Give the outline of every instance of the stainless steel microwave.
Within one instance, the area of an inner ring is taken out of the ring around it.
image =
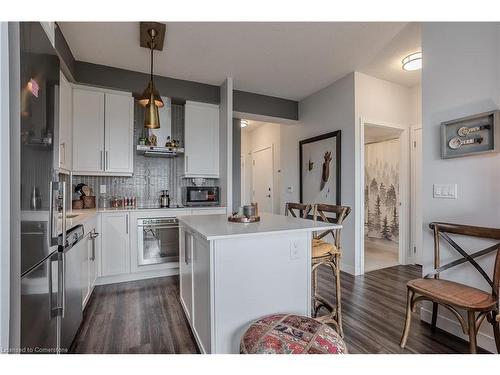
[[[182,188],[182,202],[184,206],[216,206],[220,205],[220,188],[216,186],[206,186],[198,187],[190,186],[186,186]]]

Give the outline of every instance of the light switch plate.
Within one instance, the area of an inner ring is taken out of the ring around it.
[[[437,199],[457,199],[457,184],[434,184],[433,187],[433,197]]]
[[[100,194],[106,194],[106,185],[100,185],[100,191],[99,189]]]

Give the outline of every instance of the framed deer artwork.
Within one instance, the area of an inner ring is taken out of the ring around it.
[[[317,203],[332,204],[341,205],[341,130],[306,139],[299,142],[299,159],[300,165],[299,169],[300,183],[300,202],[312,204]]]

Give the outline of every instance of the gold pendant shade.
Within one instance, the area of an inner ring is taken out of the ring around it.
[[[154,129],[160,128],[159,113],[158,107],[155,103],[155,100],[152,91],[147,105],[146,104],[146,108],[144,126],[145,128]]]
[[[155,38],[158,34],[157,29],[152,28],[147,31],[151,39],[148,43],[150,50],[150,64],[151,71],[150,76],[150,80],[147,87],[138,99],[139,104],[146,107],[145,108],[144,128],[155,129],[160,128],[159,112],[158,108],[163,107],[164,104],[158,91],[155,87],[153,79],[153,53],[155,46]]]

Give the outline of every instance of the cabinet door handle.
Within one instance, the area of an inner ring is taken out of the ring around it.
[[[105,160],[106,170],[109,169],[109,162],[108,151],[106,151],[105,154]]]
[[[61,144],[62,152],[59,153],[62,154],[62,164],[66,164],[65,149],[66,151],[65,147],[65,143],[63,141]],[[60,161],[61,159],[61,154],[60,156]]]
[[[128,235],[129,231],[129,226],[128,215],[126,215],[126,232]]]
[[[100,169],[103,170],[104,170],[103,159],[103,151],[100,151]]]
[[[189,172],[188,161],[188,155],[185,155],[185,172],[187,173]]]

